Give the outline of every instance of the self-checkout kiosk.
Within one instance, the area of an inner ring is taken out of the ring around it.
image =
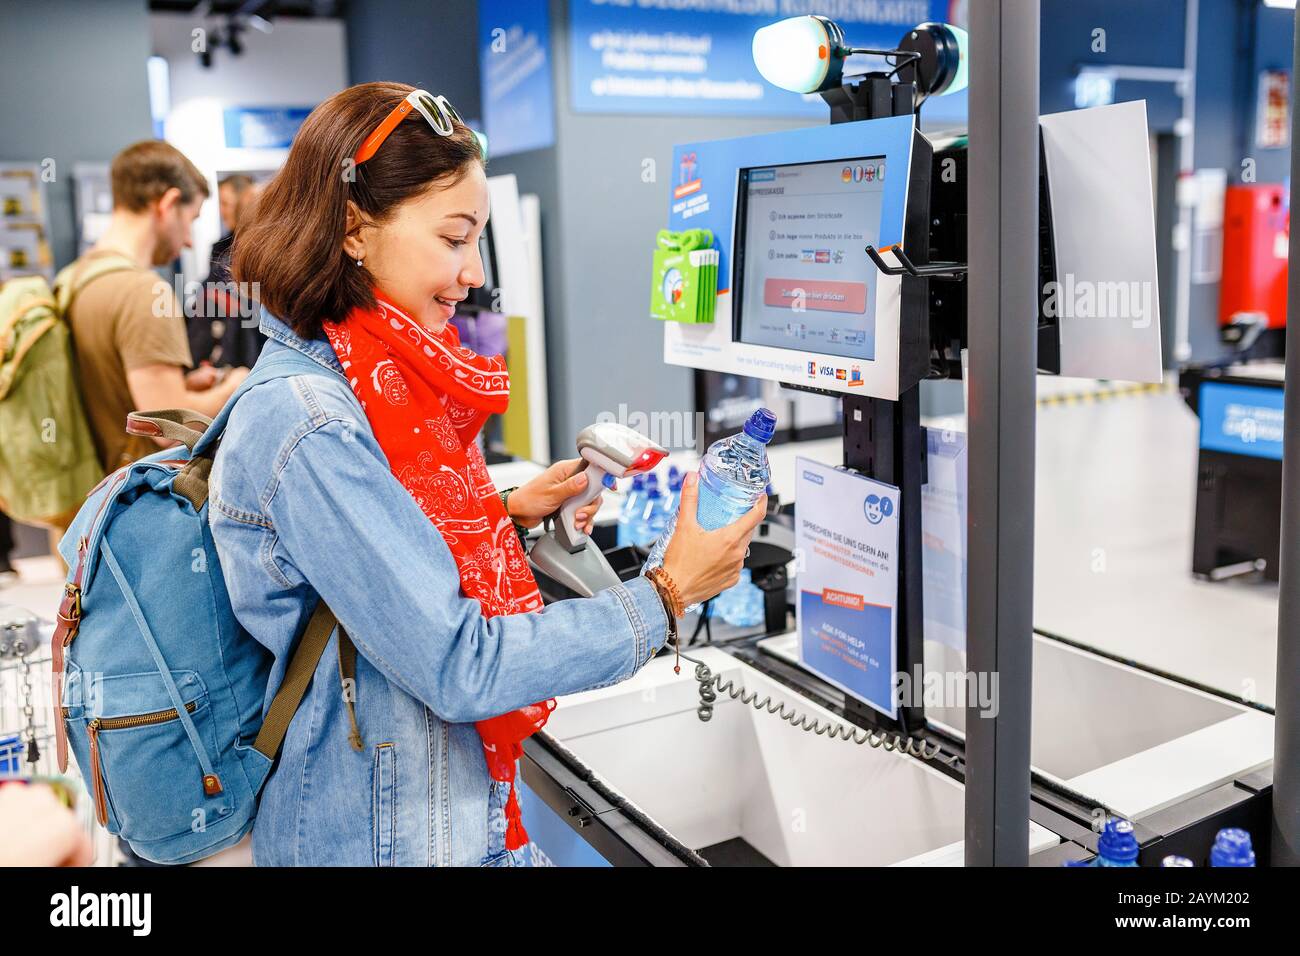
[[[840,661],[865,672],[886,666],[890,694],[883,700],[811,652],[802,613],[780,627],[682,651],[680,673],[670,651],[621,684],[561,699],[546,729],[525,744],[523,807],[535,862],[592,865],[960,865],[962,861],[966,701],[994,689],[960,681],[942,690],[944,677],[966,675],[963,606],[965,587],[980,588],[979,568],[965,569],[960,508],[937,550],[924,511],[933,484],[951,482],[949,504],[965,494],[954,452],[962,437],[926,431],[921,422],[920,382],[962,376],[967,243],[978,243],[991,224],[966,221],[964,136],[929,137],[920,131],[916,113],[926,97],[965,74],[956,31],[927,23],[887,54],[891,69],[841,83],[833,65],[808,88],[828,101],[832,122],[828,126],[676,146],[666,223],[669,230],[709,229],[718,255],[717,300],[712,323],[664,322],[664,359],[669,364],[751,377],[838,397],[843,404],[843,454],[836,480],[809,481],[774,520],[798,529],[820,489],[861,487],[838,500],[816,500],[818,514],[844,513],[826,540],[852,549],[854,528],[873,523],[867,485],[892,489],[891,605],[881,625],[839,625],[830,644]],[[1097,821],[1109,813],[1135,821],[1146,863],[1172,852],[1203,856],[1216,826],[1243,825],[1264,834],[1273,718],[1254,707],[1134,666],[1082,645],[1039,635],[1034,637],[1031,861],[1047,866],[1095,851]],[[1043,307],[1036,318],[1042,371],[1158,382],[1161,375],[1153,213],[1144,105],[1132,103],[1041,118]],[[809,572],[796,554],[787,605],[799,608]],[[849,53],[837,28],[822,21],[821,42]],[[834,599],[842,608],[867,603],[843,587]],[[932,595],[936,604],[958,602],[952,615],[926,614]]]

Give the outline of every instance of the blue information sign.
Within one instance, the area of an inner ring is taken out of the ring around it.
[[[1218,382],[1206,382],[1201,385],[1199,404],[1200,430],[1200,447],[1204,449],[1277,460],[1283,458],[1283,410],[1284,392],[1281,387],[1252,386]]]
[[[478,7],[480,66],[482,106],[489,156],[497,156],[550,147],[555,139],[548,0],[481,0]]]
[[[571,96],[574,110],[582,112],[773,116],[825,118],[826,107],[820,97],[800,95],[773,87],[762,78],[752,60],[752,37],[759,28],[790,16],[825,15],[840,25],[852,46],[893,49],[909,28],[930,20],[965,25],[965,0],[569,0]],[[965,92],[933,99],[922,114],[932,121],[965,118]],[[879,68],[881,61],[860,58],[848,62],[849,73]]]
[[[224,109],[223,120],[225,144],[227,148],[286,149],[290,147],[298,129],[311,111],[313,107],[240,107]]]

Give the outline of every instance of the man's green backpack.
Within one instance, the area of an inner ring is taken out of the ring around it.
[[[68,267],[56,277],[54,291],[42,276],[14,278],[0,285],[0,437],[0,510],[20,522],[60,526],[80,506],[89,490],[103,477],[78,385],[67,313],[74,296],[90,282],[109,273],[135,267],[127,257],[104,256]]]

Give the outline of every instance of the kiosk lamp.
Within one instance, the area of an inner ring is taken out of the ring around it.
[[[854,47],[846,44],[842,27],[823,16],[800,16],[780,21],[757,30],[752,41],[752,56],[761,75],[776,87],[803,94],[820,93],[834,110],[866,107],[865,97],[913,95],[914,99],[905,109],[882,110],[877,102],[868,114],[915,112],[927,97],[958,92],[968,86],[967,31],[949,24],[926,22],[907,32],[895,50]],[[843,72],[846,59],[855,54],[881,56],[892,62],[890,71],[847,77],[864,82],[849,87]],[[864,115],[848,115],[851,119],[868,118]],[[890,83],[896,73],[900,83]]]

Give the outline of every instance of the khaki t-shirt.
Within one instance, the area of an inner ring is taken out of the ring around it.
[[[135,410],[125,373],[150,364],[166,364],[189,368],[191,360],[185,321],[169,285],[151,270],[135,268],[113,272],[91,280],[74,298],[69,313],[80,386],[99,458],[107,473],[160,448],[151,438],[126,435],[125,424],[128,413]],[[69,274],[75,280],[76,270],[87,258],[115,253],[91,253],[79,260]]]

